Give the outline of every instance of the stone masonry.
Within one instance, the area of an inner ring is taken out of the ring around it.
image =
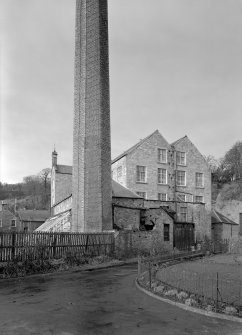
[[[76,30],[75,63],[75,90],[74,113],[73,152],[73,187],[72,192],[73,196],[72,223],[71,230],[79,232],[97,232],[112,229],[111,206],[111,161],[110,128],[109,83],[108,33],[108,23],[107,0],[77,0],[76,5]]]

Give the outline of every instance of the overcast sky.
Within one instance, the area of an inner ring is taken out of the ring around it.
[[[111,133],[113,158],[158,128],[169,143],[187,134],[203,155],[211,154],[219,159],[237,141],[242,139],[242,0],[109,0],[110,85],[111,103]],[[35,174],[44,168],[51,166],[51,153],[55,143],[59,163],[72,165],[72,137],[74,82],[74,44],[75,0],[0,0],[1,26],[0,102],[1,122],[0,135],[1,181],[10,183],[20,182],[24,176]]]

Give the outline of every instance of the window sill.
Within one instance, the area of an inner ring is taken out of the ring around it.
[[[147,182],[137,181],[135,182],[138,184],[149,184]]]
[[[178,164],[177,162],[177,166],[182,167],[187,167],[187,164]]]
[[[167,165],[169,163],[165,162],[157,161],[158,164],[163,164]]]
[[[166,186],[168,186],[168,183],[157,183],[157,185]]]
[[[187,186],[185,185],[175,185],[178,187],[182,187],[183,188]]]
[[[203,186],[196,186],[196,189],[205,189],[205,187]]]

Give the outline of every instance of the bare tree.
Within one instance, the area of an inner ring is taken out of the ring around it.
[[[46,196],[47,192],[47,187],[49,183],[50,185],[50,178],[51,170],[50,168],[46,168],[42,170],[41,171],[38,175],[38,178],[39,176],[41,182],[43,183],[44,187],[44,192]]]
[[[242,142],[236,142],[232,147],[225,155],[224,160],[224,164],[226,169],[229,173],[230,175],[232,180],[241,180],[242,176]]]

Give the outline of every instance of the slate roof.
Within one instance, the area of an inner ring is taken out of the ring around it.
[[[18,210],[17,212],[19,217],[21,221],[31,221],[44,222],[49,216],[50,218],[50,212],[47,210]]]
[[[112,181],[112,196],[115,197],[126,198],[139,199],[143,199],[135,193],[125,187],[113,180]]]
[[[159,132],[160,131],[156,130],[154,132],[145,138],[141,140],[133,146],[132,147],[125,151],[114,159],[113,158],[112,163],[116,162],[117,161],[123,157],[131,153],[135,150],[147,140],[151,137],[156,133],[161,135],[162,136]]]
[[[72,172],[72,166],[66,165],[57,165],[56,171],[57,173],[66,174],[70,174],[71,176]]]
[[[238,225],[238,224],[228,218],[219,212],[213,209],[212,212],[212,217],[211,215],[212,223],[216,224],[219,223],[223,223],[233,225]]]

